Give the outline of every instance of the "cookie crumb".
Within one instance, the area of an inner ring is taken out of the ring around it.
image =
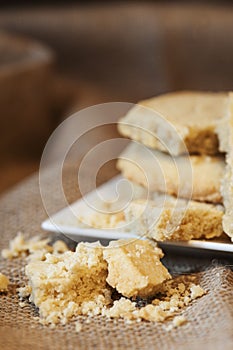
[[[191,294],[191,299],[193,300],[202,296],[205,294],[206,294],[206,293],[200,285],[198,285],[192,284],[190,288]]]
[[[78,334],[82,329],[82,325],[78,320],[75,324],[75,330]]]
[[[180,315],[181,316],[175,316],[173,320],[173,323],[174,327],[178,327],[182,325],[187,322],[186,318],[184,316]]]
[[[24,302],[19,302],[19,306],[22,308],[26,307],[28,305]]]
[[[0,292],[6,292],[8,289],[9,281],[8,277],[1,273],[0,274]]]
[[[58,240],[53,244],[52,248],[53,246],[53,252],[56,253],[60,253],[60,254],[65,252],[69,250],[69,249],[65,242],[61,241],[62,240]]]

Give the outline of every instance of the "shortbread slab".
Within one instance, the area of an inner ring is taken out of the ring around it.
[[[222,179],[221,191],[223,199],[223,203],[225,208],[225,213],[223,217],[223,228],[225,233],[233,239],[233,93],[231,92],[228,96],[228,109],[225,118],[218,126],[217,130],[219,138],[220,148],[221,150],[226,152],[226,167],[224,175]]]
[[[124,213],[126,222],[132,229],[136,233],[142,236],[146,236],[157,241],[175,240],[186,241],[193,239],[207,238],[208,239],[221,236],[223,234],[222,221],[224,210],[223,206],[183,200],[169,197],[168,200],[164,195],[164,201],[159,195],[157,200],[155,195],[155,199],[147,201],[145,200],[132,201],[126,209]]]
[[[219,153],[218,146],[218,138],[216,132],[216,126],[220,119],[225,116],[227,101],[227,94],[214,92],[181,91],[162,95],[147,100],[141,101],[130,110],[126,116],[119,120],[118,130],[121,134],[134,140],[139,141],[149,147],[167,152],[173,155],[178,155],[186,153],[194,153],[211,155],[215,155]]]
[[[108,264],[108,273],[107,282],[121,294],[126,297],[146,297],[153,296],[162,282],[171,278],[170,274],[160,261],[163,256],[162,250],[153,242],[146,240],[133,239],[131,240],[122,240],[110,242],[109,246],[104,250],[103,254]]]
[[[220,156],[211,157],[209,156],[184,156],[172,157],[165,153],[156,150],[152,150],[136,142],[131,142],[129,146],[122,152],[117,163],[117,167],[122,173],[124,177],[139,185],[146,187],[149,191],[165,193],[178,197],[191,199],[205,202],[222,203],[222,196],[220,192],[220,183],[225,171],[225,162],[224,157]]]

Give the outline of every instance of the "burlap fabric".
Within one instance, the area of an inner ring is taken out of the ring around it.
[[[233,273],[230,269],[231,260],[228,256],[221,260],[215,259],[213,262],[213,256],[183,256],[168,252],[164,262],[173,274],[196,272],[199,276],[201,285],[208,291],[207,295],[195,301],[183,312],[188,322],[182,326],[171,331],[166,331],[164,325],[145,322],[134,324],[125,324],[123,320],[111,321],[97,316],[89,323],[85,323],[85,317],[79,319],[83,324],[82,331],[76,334],[74,322],[64,326],[58,326],[54,329],[40,325],[34,317],[38,315],[37,310],[30,305],[23,308],[19,307],[16,288],[24,285],[25,281],[23,267],[25,263],[24,259],[0,260],[0,271],[10,277],[9,292],[0,296],[0,349],[115,349],[233,349]],[[40,197],[37,174],[22,183],[1,198],[0,203],[1,243],[0,249],[7,247],[9,240],[15,236],[18,230],[31,236],[42,232],[40,227],[41,221],[47,218]],[[78,189],[75,189],[73,172],[67,168],[64,175],[66,192],[71,202],[78,197]],[[55,212],[61,207],[53,187],[54,169],[47,173],[47,185],[50,196],[50,206]],[[106,180],[103,175],[101,181]]]

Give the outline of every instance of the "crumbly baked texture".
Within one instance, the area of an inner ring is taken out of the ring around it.
[[[145,235],[158,241],[171,240],[182,240],[184,241],[192,239],[220,237],[223,234],[222,221],[224,209],[221,205],[215,205],[178,199],[170,198],[161,203],[161,197],[157,203],[155,196],[154,200],[147,201],[143,200],[133,201],[125,210],[125,219],[126,221],[134,232],[140,235]]]
[[[149,147],[167,152],[173,155],[179,155],[187,152],[212,155],[218,154],[218,139],[216,133],[216,126],[219,120],[225,116],[227,95],[226,93],[187,91],[181,91],[162,95],[147,100],[141,101],[128,112],[128,114],[119,121],[118,128],[121,134],[134,140],[139,141]]]
[[[109,304],[111,300],[110,295],[110,289],[106,282],[107,274],[107,262],[103,259],[102,248],[101,244],[79,243],[75,252],[69,251],[59,255],[47,253],[45,261],[30,262],[26,267],[25,271],[28,278],[31,289],[30,301],[34,303],[39,309],[40,315],[44,323],[50,323],[55,324],[59,322],[65,323],[71,318],[80,314],[84,314],[94,309],[96,310],[98,304],[100,309],[105,305]]]
[[[202,296],[207,293],[200,287],[202,286],[195,284],[192,280],[192,276],[180,276],[171,280],[164,282],[159,291],[158,297],[152,300],[146,305],[141,307],[138,302],[132,301],[123,297],[115,301],[112,307],[103,310],[102,314],[110,318],[122,318],[131,321],[135,320],[139,322],[143,320],[154,322],[162,322],[169,318],[174,317],[173,323],[168,326],[167,330],[171,330],[171,328],[178,327],[186,322],[184,315],[179,315],[185,307],[192,303],[192,301]],[[198,293],[193,294],[193,290],[198,290]]]
[[[162,250],[155,244],[147,240],[137,240],[133,239],[131,240],[126,240],[112,241],[103,253],[104,257],[108,264],[108,270],[107,283],[124,296],[129,297],[134,297],[138,296],[143,297],[148,297],[155,294],[162,282],[172,277],[160,261],[163,256]]]
[[[122,172],[123,176],[132,181],[145,187],[150,191],[155,191],[172,195],[184,198],[192,198],[193,200],[216,203],[222,203],[222,196],[220,192],[220,185],[225,169],[225,164],[224,157],[220,156],[216,157],[202,156],[186,156],[172,157],[165,153],[158,151],[149,149],[142,145],[132,142],[122,153],[119,158],[117,164],[117,168]]]
[[[169,273],[161,268],[161,264],[159,260],[163,254],[156,244],[148,241],[129,241],[112,242],[106,249],[97,242],[92,244],[88,243],[78,243],[75,253],[71,251],[47,253],[44,259],[30,261],[26,268],[26,275],[29,281],[28,285],[18,289],[20,299],[19,306],[23,309],[27,304],[27,298],[38,307],[40,317],[35,317],[42,325],[49,325],[53,328],[59,322],[65,324],[71,320],[75,321],[75,330],[79,333],[82,329],[82,325],[79,321],[79,314],[87,317],[81,322],[90,323],[90,318],[98,315],[103,317],[124,319],[126,323],[139,322],[144,320],[152,322],[161,322],[173,318],[172,323],[164,326],[168,330],[181,325],[187,321],[183,314],[183,309],[195,299],[200,297],[206,293],[197,282],[196,277],[187,275],[174,278],[164,281],[170,277]],[[120,260],[116,262],[123,268],[119,271],[125,278],[125,284],[129,287],[134,276],[132,266],[137,269],[136,279],[140,274],[145,276],[145,269],[153,269],[157,284],[162,272],[164,282],[158,285],[152,296],[149,283],[155,286],[149,271],[147,287],[141,286],[149,297],[141,299],[139,294],[132,300],[115,293],[106,280],[108,274],[116,271],[115,266],[110,266],[118,254],[114,252],[118,245],[124,246],[128,243],[132,247],[127,249],[128,258],[124,258],[127,251],[123,251],[123,261],[127,261],[125,267]],[[107,260],[111,255],[111,262],[104,260],[103,251],[107,256]],[[57,250],[63,250],[64,246],[59,242]],[[140,270],[139,262],[145,267]],[[128,268],[128,274],[122,274]]]
[[[51,252],[53,251],[52,247],[48,245],[49,239],[42,239],[42,240],[37,236],[34,237],[28,240],[26,240],[24,235],[20,232],[19,232],[16,237],[12,240],[10,241],[8,249],[3,249],[2,252],[2,257],[5,258],[13,258],[23,256],[27,256],[27,255],[35,253],[37,251],[42,251]]]
[[[220,144],[220,149],[226,152],[226,167],[224,175],[222,178],[221,191],[224,205],[225,209],[225,213],[223,219],[223,228],[225,233],[233,239],[233,93],[231,92],[228,96],[228,109],[225,117],[222,121],[218,126],[217,130],[219,138]]]
[[[0,273],[0,292],[4,292],[8,290],[9,280],[4,274]]]
[[[43,260],[48,252],[53,253],[62,253],[69,250],[67,246],[64,242],[60,240],[56,241],[53,245],[49,245],[50,239],[48,238],[42,240],[39,236],[35,236],[27,240],[24,235],[20,231],[15,238],[9,242],[9,248],[2,250],[1,254],[3,258],[8,259],[12,259],[18,257],[27,257],[31,260]]]

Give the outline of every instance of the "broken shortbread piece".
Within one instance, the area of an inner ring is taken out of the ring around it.
[[[4,292],[8,290],[9,280],[4,274],[0,273],[0,292]]]
[[[223,199],[223,203],[225,208],[225,213],[223,217],[223,228],[225,233],[233,239],[233,92],[230,92],[228,98],[228,109],[225,117],[219,124],[217,128],[220,144],[220,149],[226,152],[226,168],[224,174],[222,178],[221,191]]]
[[[117,167],[122,173],[124,177],[135,183],[143,186],[151,192],[158,192],[165,193],[179,197],[200,201],[218,203],[222,202],[222,196],[220,192],[220,184],[225,171],[225,164],[224,157],[220,156],[213,157],[197,155],[172,157],[165,153],[158,151],[149,149],[142,145],[133,142],[123,151],[118,160]]]
[[[170,278],[171,278],[170,274],[160,261],[163,256],[162,250],[158,248],[156,244],[147,240],[122,240],[110,242],[109,246],[104,250],[103,254],[108,264],[108,271],[107,282],[120,293],[124,296],[129,297],[134,297],[138,296],[142,297],[146,297],[154,295],[161,283]]]
[[[215,129],[218,122],[225,115],[227,95],[226,93],[187,91],[179,91],[181,92],[169,93],[146,100],[140,102],[136,105],[119,121],[118,128],[121,134],[134,140],[141,142],[147,146],[162,151],[169,151],[169,153],[177,156],[186,152],[213,155],[218,153],[218,140]]]
[[[192,300],[206,293],[199,285],[194,284],[194,276],[182,276],[169,280],[171,276],[161,263],[160,258],[164,255],[154,242],[139,240],[135,241],[131,239],[110,243],[108,247],[103,247],[98,243],[78,243],[75,252],[67,251],[62,254],[55,253],[47,253],[43,261],[32,261],[25,267],[26,275],[29,281],[29,285],[19,289],[20,303],[21,308],[26,306],[24,299],[29,296],[29,300],[38,307],[40,316],[40,324],[49,324],[53,327],[59,322],[65,324],[71,319],[76,321],[75,326],[76,332],[81,331],[82,326],[78,319],[79,314],[91,317],[98,315],[111,318],[123,318],[127,323],[143,321],[161,322],[180,313],[182,308],[190,304]],[[115,296],[110,285],[114,286],[125,295],[134,296],[136,300],[132,301],[122,296],[119,300],[114,300]],[[175,326],[181,325],[184,321],[181,314],[180,319],[176,318]]]
[[[204,203],[183,200],[170,197],[167,200],[165,195],[164,200],[161,204],[161,200],[162,194],[157,199],[155,195],[154,200],[140,200],[131,202],[129,206],[125,210],[125,218],[126,224],[129,224],[132,231],[142,236],[145,235],[158,241],[171,240],[185,240],[204,238],[208,239],[221,236],[223,234],[222,219],[224,212],[224,208],[220,205],[215,205]]]
[[[99,303],[102,307],[110,302],[110,290],[106,283],[107,271],[107,264],[103,257],[102,251],[103,247],[99,244],[81,243],[78,244],[75,252],[68,251],[61,255],[47,254],[45,261],[30,262],[26,267],[25,271],[28,278],[31,289],[31,294],[30,299],[39,309],[40,315],[45,323],[56,323],[60,321],[65,324],[69,318],[82,313],[82,309],[83,303],[91,301]],[[93,304],[92,308],[96,307],[96,303]]]

